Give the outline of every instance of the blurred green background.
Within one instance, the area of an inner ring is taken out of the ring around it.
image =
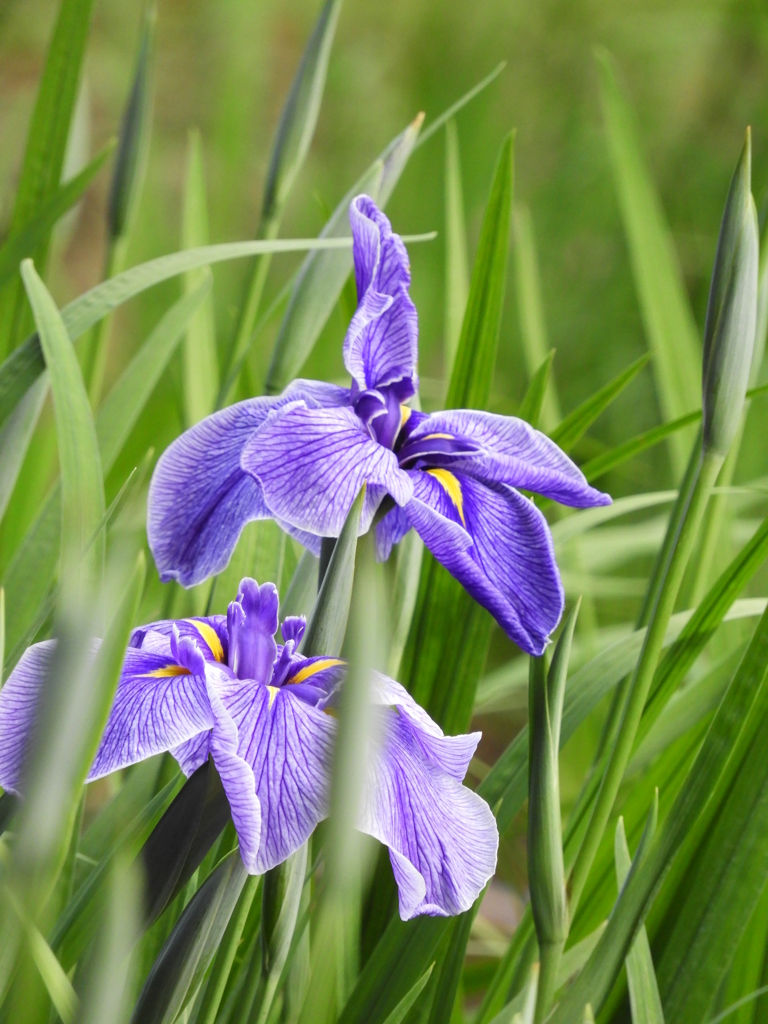
[[[517,127],[516,198],[531,208],[539,255],[549,340],[556,349],[555,374],[566,412],[646,349],[608,158],[592,47],[603,44],[617,57],[622,85],[636,112],[642,143],[672,227],[684,275],[701,327],[722,204],[746,124],[754,125],[755,193],[759,204],[768,171],[764,127],[768,119],[768,8],[758,2],[547,0],[361,3],[349,0],[342,9],[318,131],[282,228],[282,235],[314,235],[337,200],[386,143],[421,109],[433,118],[503,59],[508,63],[501,77],[457,117],[470,247],[474,244],[498,144],[510,127]],[[213,242],[253,235],[273,129],[319,6],[315,0],[160,0],[155,116],[148,174],[129,257],[131,263],[178,248],[187,133],[195,125],[203,135]],[[56,7],[54,0],[1,0],[0,19],[0,226],[8,221],[30,111]],[[141,16],[141,4],[97,0],[86,62],[86,92],[78,148],[93,153],[116,131],[131,75]],[[50,279],[61,303],[98,281],[102,270],[107,174],[101,174],[73,221],[61,228]],[[413,158],[388,208],[395,226],[404,233],[443,228],[445,133],[439,133]],[[442,239],[412,248],[413,292],[420,314],[421,371],[428,384],[442,373],[444,249]],[[592,432],[611,444],[659,421],[650,372],[646,370]],[[495,389],[497,408],[520,399],[526,384],[513,291],[510,286]],[[180,285],[175,282],[132,305],[119,315],[111,376],[124,362]],[[220,342],[227,343],[245,268],[240,262],[216,270],[217,329]],[[626,480],[611,480],[613,492],[661,483],[669,474],[664,447],[629,465]],[[307,369],[314,375],[340,376],[341,315],[333,319]],[[269,353],[268,336],[251,361],[252,388],[263,376]],[[271,291],[288,275],[298,259],[282,256],[272,265]],[[179,404],[173,375],[154,400]]]

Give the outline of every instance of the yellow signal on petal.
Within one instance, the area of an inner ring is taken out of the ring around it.
[[[410,417],[412,412],[411,408],[405,405],[401,405],[401,412],[400,429],[402,429],[408,421]]]
[[[189,621],[197,630],[209,648],[214,657],[217,662],[224,662],[224,651],[219,636],[209,623],[195,619],[189,619],[185,621]]]
[[[418,441],[423,441],[431,439],[444,439],[455,440],[455,436],[447,433],[432,433],[419,438],[418,437]]]
[[[287,680],[287,684],[295,684],[300,683],[313,676],[329,668],[346,664],[342,659],[331,658],[327,658],[308,664],[304,664],[298,671],[298,672]]]
[[[441,468],[434,468],[426,471],[434,477],[443,488],[457,509],[463,525],[466,527],[466,522],[463,509],[463,496],[460,483],[455,475],[449,471]]]
[[[189,669],[179,665],[172,664],[141,674],[147,677],[172,677],[191,674]]]
[[[278,693],[278,688],[273,686],[266,686],[269,693],[269,702],[268,707],[271,708]]]

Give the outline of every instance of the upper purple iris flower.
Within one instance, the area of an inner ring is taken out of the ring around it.
[[[155,622],[133,632],[108,722],[88,778],[89,782],[163,751],[170,751],[187,776],[212,757],[228,798],[245,868],[257,875],[280,863],[303,844],[326,814],[336,722],[331,714],[346,667],[339,658],[305,657],[295,651],[304,631],[304,618],[292,617],[282,621],[283,646],[276,643],[279,597],[273,584],[245,578],[226,616]],[[495,820],[486,802],[461,784],[481,734],[447,737],[397,682],[374,672],[372,701],[378,706],[377,738],[366,760],[364,799],[358,827],[387,845],[399,891],[400,913],[404,921],[418,914],[451,916],[469,909],[495,870],[498,838]],[[0,692],[0,786],[17,793],[23,778],[23,763],[41,689],[46,680],[55,641],[45,641],[28,648]]]
[[[362,194],[350,206],[358,306],[344,341],[344,362],[352,378],[351,388],[297,379],[279,397],[250,399],[210,416],[177,439],[160,458],[151,483],[148,506],[148,538],[161,578],[192,586],[226,567],[243,526],[252,519],[273,518],[317,554],[322,537],[337,537],[356,494],[368,483],[360,530],[367,531],[386,496],[392,506],[376,524],[377,553],[382,560],[413,526],[433,554],[496,619],[513,640],[530,654],[540,655],[562,614],[564,596],[547,521],[520,488],[538,493],[570,506],[586,507],[610,503],[610,497],[590,487],[582,473],[554,442],[520,419],[466,409],[424,415],[405,404],[417,393],[418,315],[409,295],[410,271],[404,244],[373,200]]]

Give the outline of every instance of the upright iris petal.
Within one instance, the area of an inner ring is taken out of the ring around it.
[[[549,528],[543,515],[520,490],[531,491],[576,508],[603,505],[612,499],[589,486],[581,471],[551,440],[521,420],[472,410],[454,410],[426,415],[405,404],[417,393],[418,318],[408,291],[411,278],[405,245],[371,198],[363,195],[353,200],[350,209],[358,305],[343,342],[343,357],[352,382],[348,390],[297,380],[277,399],[255,399],[209,418],[173,443],[158,463],[149,497],[148,534],[161,574],[189,585],[224,567],[245,521],[268,515],[317,553],[321,538],[338,536],[355,495],[368,484],[360,529],[367,532],[386,499],[375,528],[378,557],[385,558],[412,527],[432,553],[527,653],[540,656],[562,614],[564,598]]]
[[[345,663],[336,657],[305,657],[295,651],[306,624],[302,617],[289,617],[282,622],[283,645],[276,643],[279,601],[275,585],[245,578],[226,615],[150,623],[133,631],[107,725],[88,778],[95,779],[163,751],[170,751],[188,776],[209,758],[213,759],[228,799],[245,867],[256,875],[282,862],[304,843],[327,813],[336,724],[332,711],[344,679]],[[377,673],[373,681],[373,696],[381,726],[366,763],[364,799],[358,827],[388,846],[404,921],[418,914],[451,915],[469,909],[495,870],[499,834],[488,804],[461,784],[480,735],[447,737],[397,682]],[[41,690],[49,672],[54,641],[45,641],[27,650],[0,692],[0,786],[17,793],[23,784],[23,767]]]

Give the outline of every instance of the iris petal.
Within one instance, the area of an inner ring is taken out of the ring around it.
[[[430,473],[412,471],[414,498],[404,507],[409,520],[431,552],[480,604],[489,610],[509,636],[525,651],[536,656],[542,653],[562,613],[564,597],[549,528],[544,517],[531,501],[513,489],[502,485],[488,486],[468,476],[455,472],[454,477],[460,491],[461,503]]]
[[[360,391],[381,387],[400,381],[414,382],[399,396],[404,400],[415,392],[417,386],[416,369],[418,346],[418,315],[408,292],[411,278],[407,253],[401,238],[392,231],[389,220],[368,196],[360,195],[351,203],[350,210],[357,291],[359,304],[344,341],[344,363]]]
[[[351,408],[312,410],[301,403],[271,416],[246,445],[242,457],[243,468],[257,479],[266,505],[274,516],[298,528],[322,536],[338,536],[350,507],[363,484],[368,485],[361,521],[361,532],[367,530],[382,498],[387,492],[401,505],[412,495],[412,485],[406,473],[400,470],[393,452],[374,441]]]
[[[300,397],[313,407],[339,406],[349,401],[349,392],[344,389],[312,381],[296,381],[279,397],[247,400],[209,416],[176,439],[159,459],[150,486],[147,511],[147,529],[149,544],[161,577],[164,581],[175,579],[185,586],[191,586],[225,569],[244,526],[251,520],[271,517],[257,482],[241,468],[240,458],[243,447],[272,409],[279,408]]]
[[[221,699],[238,730],[238,756],[251,766],[255,782],[255,791],[261,810],[261,835],[258,849],[248,869],[260,873],[280,863],[303,844],[327,812],[328,787],[335,724],[333,719],[293,696],[288,687],[270,691],[268,687],[229,682],[220,687]]]
[[[399,891],[400,917],[407,921],[418,914],[445,916],[461,913],[472,905],[495,870],[498,841],[496,822],[487,803],[425,757],[415,724],[398,711],[385,711],[384,733],[378,758],[369,770],[367,800],[359,828],[387,845]]]
[[[500,483],[533,491],[570,506],[587,507],[609,504],[611,500],[609,496],[591,487],[577,466],[553,441],[521,419],[472,410],[455,410],[431,414],[408,437],[408,450],[417,450],[426,437],[436,434],[447,434],[466,441],[480,450],[462,455],[457,469],[488,484]]]

